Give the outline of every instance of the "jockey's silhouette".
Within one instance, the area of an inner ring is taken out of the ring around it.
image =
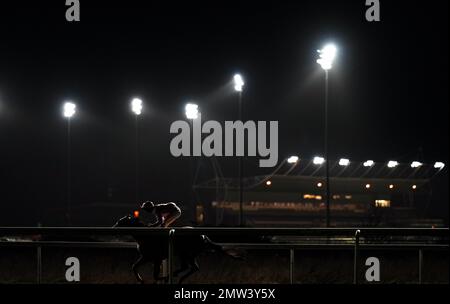
[[[151,214],[156,216],[158,222],[150,224],[148,226],[157,227],[167,227],[173,223],[181,214],[181,210],[176,204],[172,202],[163,204],[153,204],[153,202],[147,201],[142,204],[140,208],[146,211]]]

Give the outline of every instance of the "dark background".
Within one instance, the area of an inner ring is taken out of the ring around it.
[[[330,159],[347,157],[355,161],[370,159],[382,162],[392,159],[406,163],[415,160],[431,163],[438,161],[448,162],[448,3],[444,1],[381,1],[381,23],[365,21],[365,1],[221,1],[117,1],[81,1],[81,22],[68,23],[65,19],[65,0],[9,3],[2,1],[0,8],[0,225],[35,225],[39,221],[50,225],[58,219],[44,217],[52,209],[62,218],[66,199],[67,158],[66,149],[66,123],[61,114],[61,105],[66,100],[77,102],[78,112],[72,122],[72,199],[74,206],[103,202],[136,204],[134,197],[134,117],[129,108],[131,97],[140,96],[146,107],[140,119],[140,195],[143,200],[187,202],[190,198],[190,159],[171,157],[169,126],[173,121],[184,118],[184,104],[191,99],[198,103],[205,118],[222,121],[237,119],[237,97],[229,83],[235,71],[242,73],[246,82],[244,94],[244,118],[251,120],[279,120],[279,159],[296,153],[304,160],[323,153],[324,131],[323,72],[316,63],[316,50],[331,40],[339,47],[338,59],[330,73]],[[263,174],[271,171],[258,168],[258,158],[248,158],[245,164],[246,175]],[[226,176],[237,176],[237,160],[219,159]],[[437,213],[448,210],[448,199],[442,199],[434,207]],[[203,160],[201,178],[211,177],[212,172],[207,161]]]

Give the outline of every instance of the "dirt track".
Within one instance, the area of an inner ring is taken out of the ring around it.
[[[65,283],[65,261],[67,257],[74,256],[80,259],[81,268],[81,283],[119,283],[132,284],[136,282],[130,268],[137,256],[136,250],[128,249],[70,249],[42,248],[42,283]],[[201,255],[199,260],[200,271],[192,276],[186,283],[289,283],[289,255],[288,251],[267,250],[263,251],[250,251],[246,261],[234,260],[219,254],[210,253]],[[353,269],[353,257],[351,251],[330,251],[325,252],[307,251],[297,251],[295,257],[295,283],[352,283]],[[381,263],[381,283],[418,283],[418,255],[416,251],[387,252],[363,252],[361,254],[361,281],[364,281],[365,259],[370,256],[377,256]],[[0,283],[36,283],[36,250],[29,248],[4,248],[0,252]],[[423,283],[449,283],[449,259],[445,252],[429,252],[425,251],[423,259]],[[143,274],[148,283],[152,283],[152,266],[143,267]]]

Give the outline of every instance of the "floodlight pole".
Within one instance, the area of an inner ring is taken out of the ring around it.
[[[135,202],[138,203],[139,201],[139,131],[138,133],[139,125],[138,115],[136,113],[135,118]]]
[[[71,117],[67,117],[67,198],[66,213],[66,217],[67,225],[71,227]]]
[[[328,71],[326,68],[325,73],[325,157],[326,179],[326,227],[330,227],[330,188],[329,167],[329,163],[328,140],[328,87],[328,80],[329,78]]]
[[[245,226],[245,223],[243,209],[243,156],[239,156],[239,208],[239,226]],[[238,92],[239,100],[239,111],[238,116],[239,114],[239,120],[242,121],[242,90]]]
[[[190,160],[189,164],[190,180],[189,197],[190,201],[190,208],[193,208],[195,223],[197,219],[196,216],[197,212],[194,188],[195,184],[196,170],[196,161],[194,157],[191,157]],[[189,119],[190,127],[190,129],[193,137],[194,131],[194,119],[192,118],[193,119]]]

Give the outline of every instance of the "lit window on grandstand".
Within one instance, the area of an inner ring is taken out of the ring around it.
[[[341,196],[339,195],[334,195],[331,197],[335,200],[341,199]]]
[[[303,195],[304,200],[305,199],[309,199],[322,200],[322,196],[320,195],[307,194]]]
[[[345,199],[350,200],[352,199],[352,195],[345,195]]]
[[[389,208],[390,206],[390,202],[391,204],[390,200],[375,200],[375,207],[380,208]]]

